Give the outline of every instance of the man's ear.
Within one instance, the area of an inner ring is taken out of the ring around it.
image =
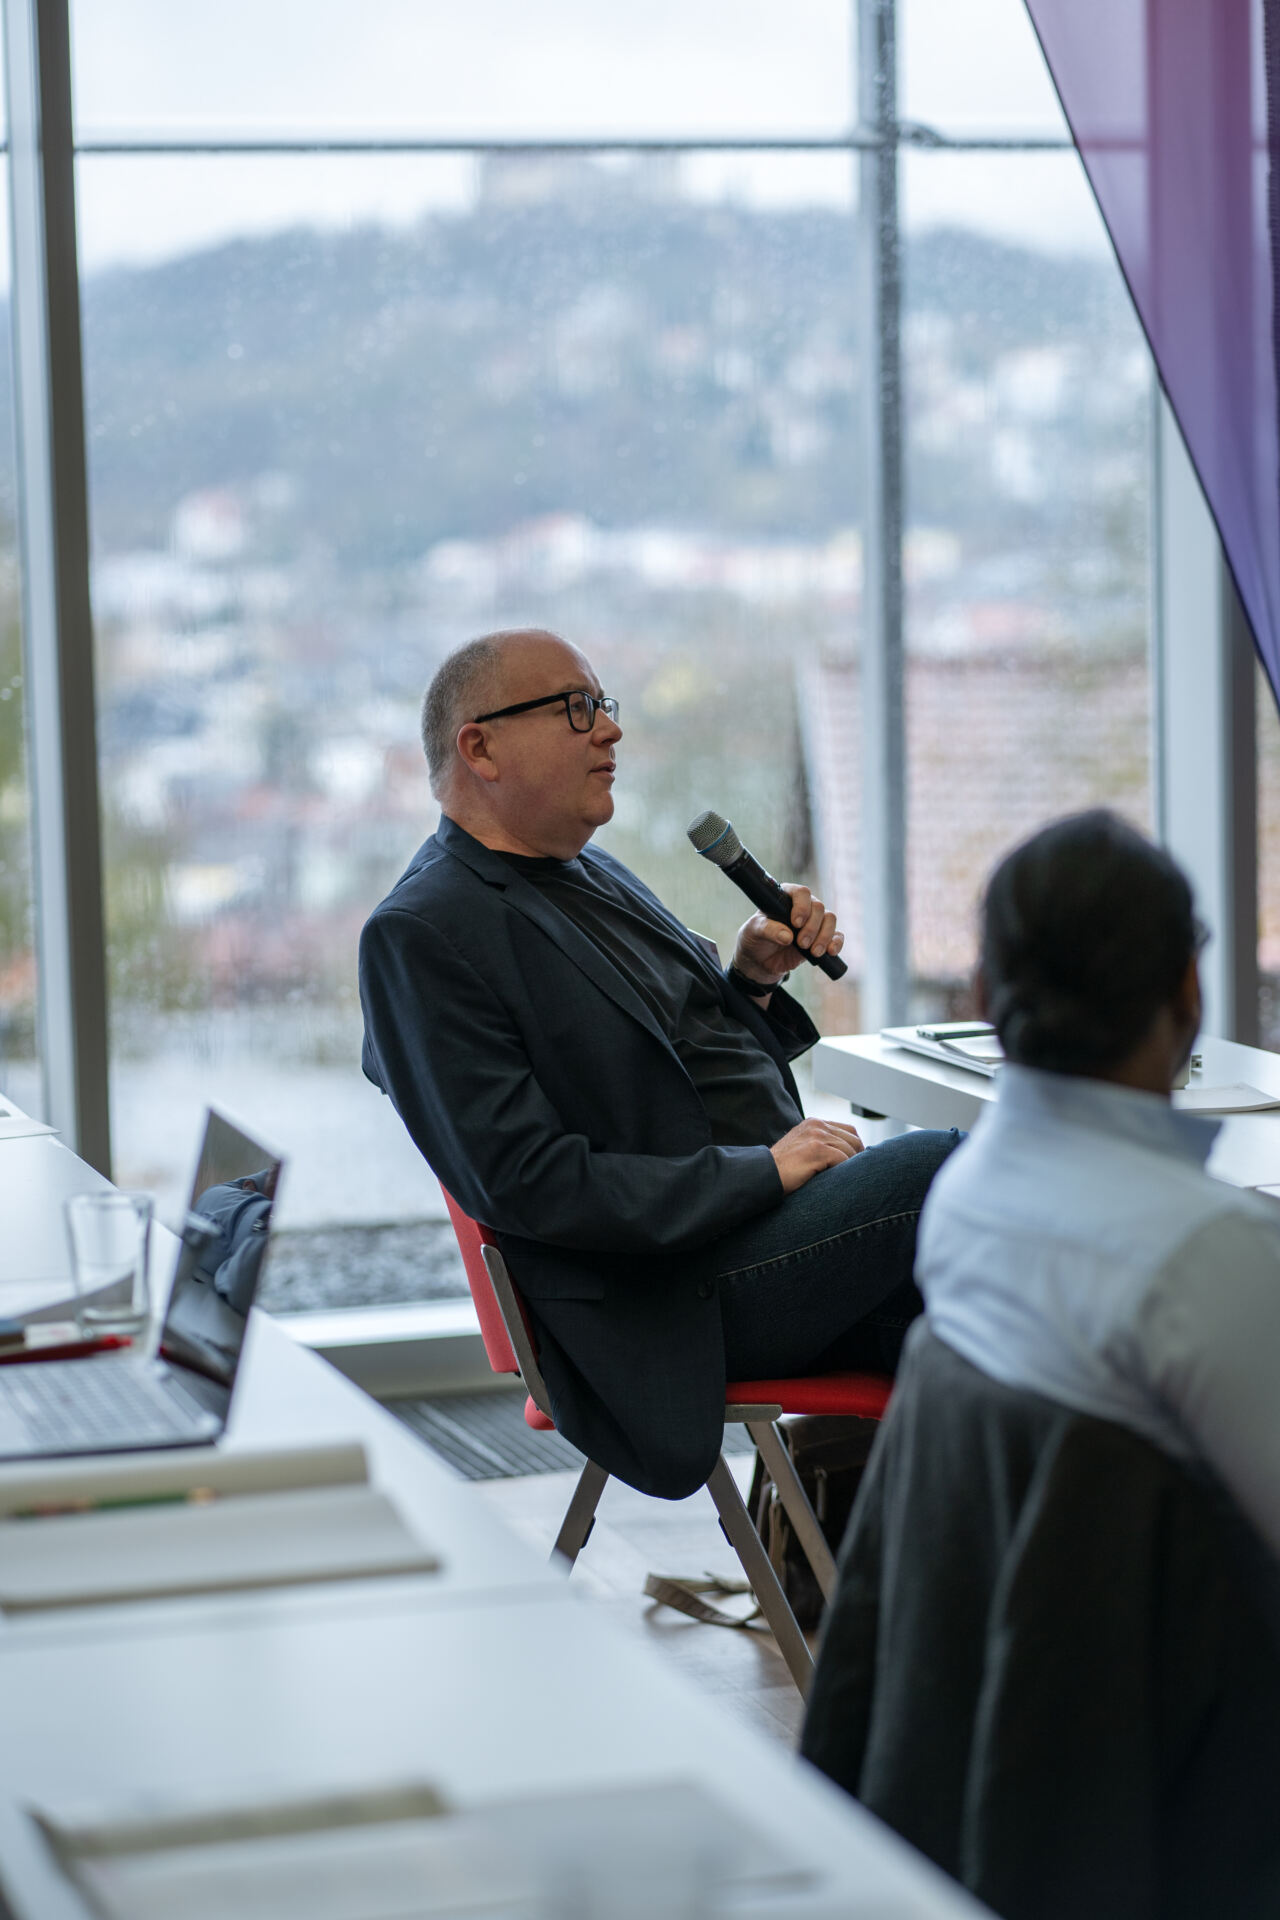
[[[498,778],[498,767],[490,755],[488,735],[482,726],[473,722],[463,725],[456,738],[456,750],[466,769],[489,784]]]
[[[1176,1012],[1193,1033],[1199,1030],[1203,1008],[1202,993],[1197,956],[1193,955],[1189,961],[1174,996],[1174,1007]]]
[[[990,1008],[985,977],[980,965],[975,970],[972,983],[972,991],[977,1017],[984,1022],[990,1022]]]

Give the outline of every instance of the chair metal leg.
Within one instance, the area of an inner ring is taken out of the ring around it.
[[[567,1510],[553,1549],[553,1555],[559,1554],[572,1568],[591,1531],[599,1501],[610,1475],[592,1460],[587,1459]]]
[[[739,1559],[799,1692],[806,1697],[813,1669],[812,1656],[722,1453],[706,1483],[719,1512],[722,1528]]]
[[[836,1564],[830,1548],[785,1444],[775,1425],[768,1421],[746,1421],[747,1429],[773,1479],[780,1500],[816,1579],[824,1600],[830,1602],[836,1585]]]

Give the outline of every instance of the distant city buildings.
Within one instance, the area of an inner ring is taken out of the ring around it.
[[[690,923],[729,939],[736,902],[687,850],[686,821],[708,803],[730,812],[767,860],[808,870],[842,914],[855,973],[860,946],[858,665],[863,579],[858,433],[863,400],[850,222],[836,210],[692,204],[667,155],[612,169],[579,155],[493,155],[482,162],[476,206],[403,233],[289,234],[87,284],[85,302],[96,541],[93,574],[114,1043],[139,1071],[170,1048],[319,1063],[358,1072],[354,956],[359,924],[436,821],[418,737],[421,690],[447,649],[485,628],[538,621],[580,640],[623,703],[623,771],[610,838]],[[1149,365],[1122,293],[1107,270],[948,231],[908,239],[904,323],[909,922],[918,992],[939,1010],[962,991],[972,963],[975,900],[993,858],[1048,815],[1100,800],[1148,820],[1147,508]],[[24,791],[0,764],[0,1002],[13,1045],[29,1045],[33,972],[24,919]],[[1280,973],[1280,853],[1263,865],[1261,963]],[[1261,763],[1264,820],[1280,817],[1280,728]],[[830,1017],[857,1018],[848,988]]]

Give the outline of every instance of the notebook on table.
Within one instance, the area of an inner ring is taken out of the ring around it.
[[[0,1842],[10,1858],[40,1833],[71,1886],[80,1891],[99,1920],[224,1920],[227,1915],[272,1915],[274,1920],[526,1920],[529,1915],[616,1912],[612,1890],[628,1887],[627,1913],[738,1913],[768,1920],[799,1911],[809,1920],[833,1920],[835,1909],[820,1897],[817,1875],[788,1838],[745,1816],[695,1777],[676,1777],[544,1791],[494,1804],[452,1809],[445,1794],[428,1782],[395,1784],[274,1802],[265,1796],[237,1805],[146,1810],[140,1818],[127,1807],[0,1807]]]
[[[1003,1063],[1004,1055],[994,1028],[981,1022],[944,1022],[933,1025],[882,1029],[880,1037],[918,1054],[993,1078]]]

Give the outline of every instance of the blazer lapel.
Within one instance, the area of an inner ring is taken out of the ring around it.
[[[642,897],[645,908],[660,917],[683,945],[717,992],[726,1010],[750,1029],[778,1066],[793,1098],[801,1104],[784,1043],[765,1014],[745,995],[730,987],[710,941],[692,933],[665,906],[661,900],[617,863],[613,861],[608,869],[623,883],[634,889]],[[595,849],[584,849],[584,863],[589,865],[600,856]]]
[[[514,875],[508,891],[509,904],[546,932],[558,949],[625,1013],[637,1020],[665,1046],[670,1046],[670,1039],[641,998],[630,986],[624,977],[567,915],[547,901],[533,884],[520,875]]]
[[[670,1048],[671,1039],[624,977],[565,913],[549,903],[534,885],[494,851],[485,847],[443,815],[435,837],[441,846],[473,869],[484,882],[504,892],[510,905],[544,931],[564,957],[577,966],[621,1011],[641,1024],[661,1045]],[[692,963],[702,968],[728,1010],[747,1025],[778,1066],[793,1100],[800,1104],[786,1049],[765,1015],[745,996],[735,993],[700,942],[653,894],[613,860],[608,867],[646,909],[659,915],[689,953]],[[586,864],[593,864],[591,849]]]
[[[670,1047],[670,1039],[639,996],[609,961],[563,912],[546,901],[537,888],[498,854],[485,847],[443,815],[436,838],[447,851],[471,867],[485,882],[505,891],[508,903],[546,933],[563,956],[577,966],[621,1011],[637,1021],[662,1045]]]

